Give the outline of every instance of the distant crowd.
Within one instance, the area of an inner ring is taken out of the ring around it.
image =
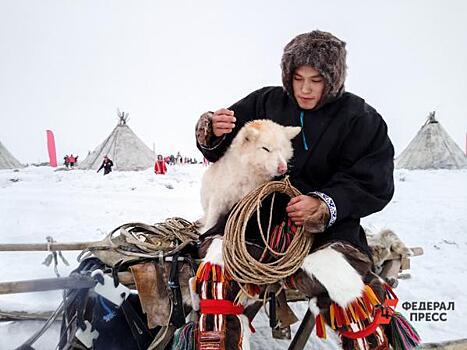
[[[195,158],[187,157],[182,157],[179,151],[175,157],[173,154],[168,156],[163,157],[164,161],[169,165],[182,164],[198,164],[198,162]],[[162,155],[158,155],[158,158],[163,156]]]
[[[194,158],[188,157],[182,157],[179,151],[175,157],[173,154],[168,156],[164,156],[160,154],[157,157],[154,167],[154,172],[157,174],[165,174],[167,170],[167,165],[171,166],[180,164],[197,164],[201,163],[208,166],[208,162],[204,157],[203,162],[198,162],[198,160]]]
[[[210,163],[204,158],[200,163],[196,158],[188,157],[183,157],[179,151],[176,155],[170,154],[172,155],[165,156],[158,154],[154,166],[154,172],[157,174],[165,174],[167,171],[167,166],[179,165],[194,164],[202,164],[207,165]],[[113,162],[107,155],[103,157],[102,163],[97,172],[103,169],[105,175],[109,174],[112,170],[112,166],[115,164]],[[66,154],[64,158],[64,164],[66,168],[71,169],[77,165],[78,159],[78,155],[74,156],[73,154],[67,155]]]
[[[78,160],[78,156],[75,156],[72,154],[68,155],[67,154],[64,158],[64,163],[65,167],[69,168],[70,169],[77,165]]]

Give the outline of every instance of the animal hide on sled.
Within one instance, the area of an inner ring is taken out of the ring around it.
[[[172,297],[168,288],[168,283],[171,266],[170,262],[159,263],[149,262],[131,266],[130,269],[133,275],[138,293],[142,309],[146,315],[148,320],[148,328],[152,329],[158,326],[166,326],[170,324],[171,306]],[[184,305],[191,305],[191,300],[188,282],[193,274],[192,267],[185,263],[180,266],[178,270],[178,278],[181,290]]]
[[[392,230],[388,229],[384,229],[375,234],[371,233],[368,229],[365,229],[366,234],[369,247],[371,251],[373,260],[375,267],[375,271],[378,275],[382,271],[384,263],[391,258],[392,255],[399,255],[403,257],[407,257],[412,255],[411,251],[403,242]]]

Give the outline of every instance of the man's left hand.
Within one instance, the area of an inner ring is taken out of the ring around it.
[[[329,217],[329,210],[326,204],[318,198],[306,195],[300,195],[291,199],[286,207],[286,211],[290,219],[298,226],[304,226],[305,230],[311,233],[323,232],[326,228]]]

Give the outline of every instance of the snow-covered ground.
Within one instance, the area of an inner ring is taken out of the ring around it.
[[[150,170],[142,172],[115,172],[105,177],[92,171],[55,171],[46,167],[28,167],[18,171],[0,170],[0,243],[44,242],[47,235],[60,242],[100,240],[111,230],[122,223],[136,221],[151,223],[163,221],[166,217],[179,216],[195,221],[201,214],[199,199],[200,178],[204,169],[201,165],[171,166],[167,175],[156,175]],[[410,279],[401,281],[396,291],[402,303],[454,302],[454,310],[446,310],[446,321],[425,321],[413,322],[425,343],[467,337],[467,323],[464,316],[467,311],[466,249],[467,245],[467,171],[399,171],[395,173],[396,191],[393,201],[381,212],[364,219],[364,224],[378,228],[387,227],[396,231],[407,245],[424,247],[424,255],[411,259]],[[43,252],[0,252],[0,282],[54,277],[53,268],[41,264],[47,254]],[[61,295],[59,291],[9,295],[0,295],[0,311],[50,311],[58,305]],[[25,340],[40,326],[40,322],[1,322],[0,327],[0,349],[13,349]],[[286,349],[289,342],[272,340],[266,316],[260,314],[254,323],[257,332],[253,337],[252,349]],[[36,349],[52,350],[58,339],[58,323],[35,344]],[[64,252],[65,256],[71,263],[71,267],[59,266],[60,274],[65,275],[76,266],[76,253]],[[309,341],[315,349],[337,349],[331,342],[314,338]],[[299,316],[305,312],[305,304],[293,306]],[[400,310],[409,318],[409,311]]]

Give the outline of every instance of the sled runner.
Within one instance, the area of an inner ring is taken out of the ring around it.
[[[278,284],[273,273],[282,273],[284,281],[300,267],[300,262],[291,263],[297,256],[309,254],[311,242],[303,233],[286,222],[264,230],[269,247],[264,250],[257,244],[248,244],[234,254],[229,248],[243,246],[242,235],[224,236],[225,242],[239,242],[220,245],[226,265],[206,258],[216,258],[213,244],[216,236],[199,241],[196,225],[180,218],[174,218],[155,225],[129,223],[116,228],[102,241],[89,243],[82,252],[80,265],[69,277],[45,281],[26,281],[0,284],[0,293],[9,293],[62,288],[66,288],[66,295],[60,308],[49,319],[48,325],[62,313],[62,327],[59,349],[105,348],[120,349],[242,349],[249,341],[252,320],[267,301],[273,337],[283,339],[291,339],[290,325],[298,320],[287,303],[310,298],[295,290],[293,281]],[[388,284],[383,300],[369,287],[365,287],[365,292],[351,309],[343,309],[329,303],[330,314],[314,315],[308,310],[288,349],[303,349],[314,327],[319,337],[324,337],[324,319],[329,318],[338,331],[351,337],[365,329],[371,336],[374,322],[377,328],[382,319],[388,320],[393,312],[395,296]],[[389,283],[402,277],[409,266],[410,257],[393,255],[385,262],[380,276]],[[253,201],[248,204],[248,198],[230,213],[227,228],[238,225],[246,229],[242,223],[258,211]],[[246,278],[243,273],[245,266],[236,257],[255,251],[267,259],[258,258],[256,262],[267,261],[268,267],[258,264],[261,275]],[[275,184],[272,192],[288,193],[293,190],[290,184]],[[352,331],[352,316],[362,323],[361,330]],[[264,187],[252,194],[253,198],[268,196]],[[255,295],[259,300],[246,306],[244,300]],[[413,256],[423,254],[422,248],[412,248]],[[31,349],[36,337],[32,337],[26,344]],[[45,250],[54,251],[54,247],[50,242]],[[253,284],[251,278],[263,283]],[[235,218],[238,213],[243,219]]]
[[[396,254],[392,254],[384,264],[382,272],[379,275],[394,287],[396,288],[398,279],[405,279],[410,278],[410,274],[407,272],[410,268],[410,257],[423,255],[423,248],[419,247],[413,247],[409,248],[412,253],[412,256],[403,256]],[[391,281],[395,281],[392,284]]]

